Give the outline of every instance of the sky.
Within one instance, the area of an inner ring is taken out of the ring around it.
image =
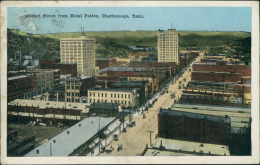
[[[164,30],[170,29],[172,27],[179,31],[187,30],[188,31],[241,31],[252,32],[252,7],[18,7],[8,7],[8,14],[7,27],[13,29],[19,29],[24,32],[36,34],[58,33],[65,32],[80,32],[82,27],[84,27],[84,31],[114,31],[131,30],[129,31],[144,30],[155,31],[159,29]],[[84,14],[92,14],[97,15],[101,18],[69,18],[70,14],[80,14],[84,17]],[[102,14],[111,15],[109,14],[120,15],[129,15],[129,18],[102,18]],[[28,14],[40,15],[41,18],[24,18]],[[55,14],[56,18],[43,18],[43,14],[47,14],[51,15]],[[132,18],[132,14],[141,15],[145,18]],[[68,18],[58,18],[58,14],[63,15],[68,15]]]

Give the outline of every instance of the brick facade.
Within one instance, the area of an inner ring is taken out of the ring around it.
[[[241,79],[241,77],[247,76],[251,76],[251,67],[246,65],[226,65],[226,63],[222,63],[220,62],[215,65],[211,65],[195,64],[193,66],[193,71],[199,71],[216,72],[224,72],[233,73],[237,73],[239,74],[238,78]],[[239,79],[238,81],[240,81]]]
[[[206,143],[221,144],[226,144],[230,133],[231,122],[227,123],[221,121],[212,121],[206,119],[208,118],[200,118],[202,119],[196,118],[188,117],[184,115],[181,116],[177,115],[172,115],[167,113],[161,114],[163,113],[159,113],[158,116],[158,137],[172,139],[191,141]]]
[[[95,66],[98,66],[100,70],[101,69],[102,69],[114,66],[115,64],[116,66],[116,58],[97,58],[95,61]]]
[[[24,93],[26,93],[32,91],[36,89],[36,76],[34,75],[29,76],[23,75],[20,76],[10,77],[6,80],[8,80],[7,85],[8,83],[7,92],[7,101],[9,102],[16,99],[22,99]]]
[[[239,74],[235,73],[222,73],[206,72],[192,72],[192,76],[191,80],[194,81],[207,81],[224,82],[236,82],[241,80],[241,76]]]

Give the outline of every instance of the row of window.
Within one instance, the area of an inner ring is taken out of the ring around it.
[[[125,101],[115,100],[111,100],[111,103],[115,103],[127,105],[130,105],[130,101]],[[95,102],[99,103],[97,102],[103,102],[107,103],[109,101],[105,99],[106,100],[100,99],[102,100],[99,99],[95,100],[97,99],[92,99],[94,100],[90,99],[90,103],[97,103]]]
[[[79,97],[79,93],[77,93],[71,92],[73,93],[67,92],[66,95],[69,96],[75,96]]]
[[[107,93],[103,94],[105,93],[97,93],[97,97],[107,97]],[[120,98],[120,94],[112,94],[111,92],[111,97],[112,99],[114,95],[114,98]],[[121,98],[127,98],[127,94],[121,94]],[[89,95],[92,96],[92,92],[89,92]],[[93,92],[93,97],[95,97],[95,92]],[[130,99],[130,94],[128,94],[128,99]]]
[[[81,44],[81,42],[61,42],[61,44]]]
[[[79,89],[79,86],[71,86],[71,90],[72,89]],[[70,89],[70,86],[68,85],[67,84],[67,89]]]
[[[79,102],[79,99],[73,99],[67,98],[67,102]]]

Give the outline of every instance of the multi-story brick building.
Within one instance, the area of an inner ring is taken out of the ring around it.
[[[158,137],[170,139],[174,139],[192,141],[206,143],[223,144],[227,144],[230,133],[231,122],[230,119],[231,118],[209,115],[194,113],[171,110],[161,109],[158,115]]]
[[[114,66],[115,64],[116,66],[116,58],[96,58],[95,62],[95,66],[98,66],[100,70],[101,69],[102,69]]]
[[[76,77],[77,75],[77,63],[60,63],[60,59],[46,59],[44,60],[40,60],[39,63],[39,69],[60,69],[60,74],[62,75],[67,74],[71,74],[72,77]]]
[[[138,87],[137,89],[135,88],[93,88],[88,90],[88,103],[95,103],[99,102],[112,103],[117,103],[125,107],[138,105],[139,100]]]
[[[134,69],[131,67],[112,67],[108,69],[107,72],[107,76],[115,76],[113,75],[120,76],[126,76],[124,77],[129,76],[133,76],[134,74]]]
[[[111,117],[117,117],[119,112],[119,104],[113,103],[108,103],[101,102],[97,103],[93,103],[88,107],[89,109],[89,116],[94,116]]]
[[[76,77],[77,75],[77,63],[59,63],[56,65],[58,70],[59,69],[60,69],[60,73],[61,75],[65,75],[70,74],[72,78],[73,77]]]
[[[35,90],[36,88],[36,83],[35,79],[36,79],[34,75],[18,75],[20,76],[16,76],[7,78],[7,82],[8,86],[7,91],[7,101],[9,102],[16,99],[22,99],[24,94]]]
[[[38,93],[44,93],[49,90],[51,90],[55,88],[59,87],[60,79],[60,70],[58,69],[34,69],[36,70],[31,70],[26,73],[34,73],[36,75],[36,79],[37,89]]]
[[[218,72],[235,73],[239,73],[238,78],[241,79],[241,77],[250,76],[251,76],[251,67],[246,65],[230,65],[225,62],[216,62],[216,63],[211,65],[209,64],[194,64],[193,67],[193,71],[199,71],[204,72],[202,71],[209,72]]]
[[[60,59],[45,59],[43,60],[39,60],[39,69],[57,69],[59,68],[56,68],[56,64],[60,62]]]
[[[58,69],[33,69],[35,70],[25,71],[10,71],[7,73],[7,77],[9,77],[21,75],[35,75],[36,86],[38,94],[40,94],[47,91],[55,88],[59,86],[60,80],[60,70]]]
[[[95,65],[95,48],[96,42],[95,38],[87,38],[86,36],[82,36],[79,38],[64,38],[60,39],[60,50],[61,48],[60,58],[62,63],[77,63],[77,68],[78,76],[92,76],[97,75],[98,69]]]
[[[193,72],[192,73],[192,78],[190,78],[194,81],[207,81],[224,82],[236,82],[241,80],[241,78],[238,73],[221,72],[201,72],[195,71]]]
[[[66,91],[65,97],[65,101],[68,102],[80,102],[80,97],[84,96],[88,96],[88,89],[89,89],[95,86],[95,78],[92,76],[84,76],[82,77],[71,77],[67,79],[66,78],[65,85],[65,93]]]
[[[157,39],[158,57],[158,62],[176,62],[176,64],[179,64],[179,60],[180,44],[180,34],[175,31],[177,30],[173,29],[169,29],[168,32],[167,32],[160,30],[157,33],[158,41]]]

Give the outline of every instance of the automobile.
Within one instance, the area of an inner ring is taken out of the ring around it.
[[[44,123],[39,123],[39,126],[46,126],[46,124]]]

